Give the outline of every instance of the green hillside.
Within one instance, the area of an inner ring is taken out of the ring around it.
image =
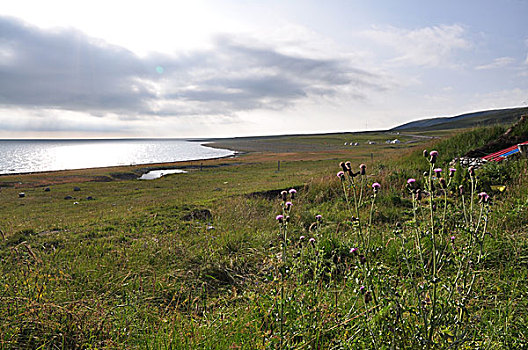
[[[428,131],[439,130],[462,129],[495,125],[509,125],[515,123],[524,114],[528,114],[528,107],[519,108],[483,111],[465,114],[453,117],[431,118],[410,122],[391,129],[393,131]]]

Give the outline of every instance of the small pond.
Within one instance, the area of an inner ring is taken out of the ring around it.
[[[165,175],[183,173],[187,173],[187,171],[179,169],[162,169],[160,170],[153,170],[146,173],[142,175],[139,179],[142,180],[150,180],[157,179]]]

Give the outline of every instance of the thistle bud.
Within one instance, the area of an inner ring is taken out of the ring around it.
[[[362,254],[360,255],[359,256],[359,260],[362,265],[364,265],[366,262],[366,257]]]
[[[365,304],[367,304],[372,301],[372,296],[370,291],[366,291],[364,295],[364,300]]]
[[[366,173],[366,166],[365,164],[361,164],[360,167],[360,175],[365,175]]]
[[[424,158],[426,158],[430,155],[429,154],[427,150],[423,150],[423,154]]]
[[[459,187],[459,193],[460,195],[464,195],[464,187],[465,186],[461,185]]]
[[[439,181],[440,185],[442,189],[446,189],[447,187],[446,180],[444,178],[440,178]]]

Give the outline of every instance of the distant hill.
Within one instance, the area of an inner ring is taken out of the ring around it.
[[[523,114],[528,114],[528,107],[524,107],[518,108],[483,111],[464,114],[452,117],[442,117],[418,120],[401,125],[390,130],[392,131],[423,131],[442,130],[466,128],[500,124],[512,124],[518,121]]]

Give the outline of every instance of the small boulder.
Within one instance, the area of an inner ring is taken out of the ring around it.
[[[65,200],[69,200],[73,199],[73,197],[69,195],[68,195],[64,197]]]
[[[50,189],[51,188],[47,187],[43,190],[46,192],[50,192]]]
[[[212,218],[212,214],[210,210],[208,209],[193,209],[189,214],[185,215],[182,219],[186,221],[197,220],[208,220]]]
[[[73,191],[81,191],[81,189],[80,188],[76,186],[76,187],[73,188]]]
[[[25,193],[23,192],[21,192],[18,194],[19,198],[24,198],[25,197]]]

